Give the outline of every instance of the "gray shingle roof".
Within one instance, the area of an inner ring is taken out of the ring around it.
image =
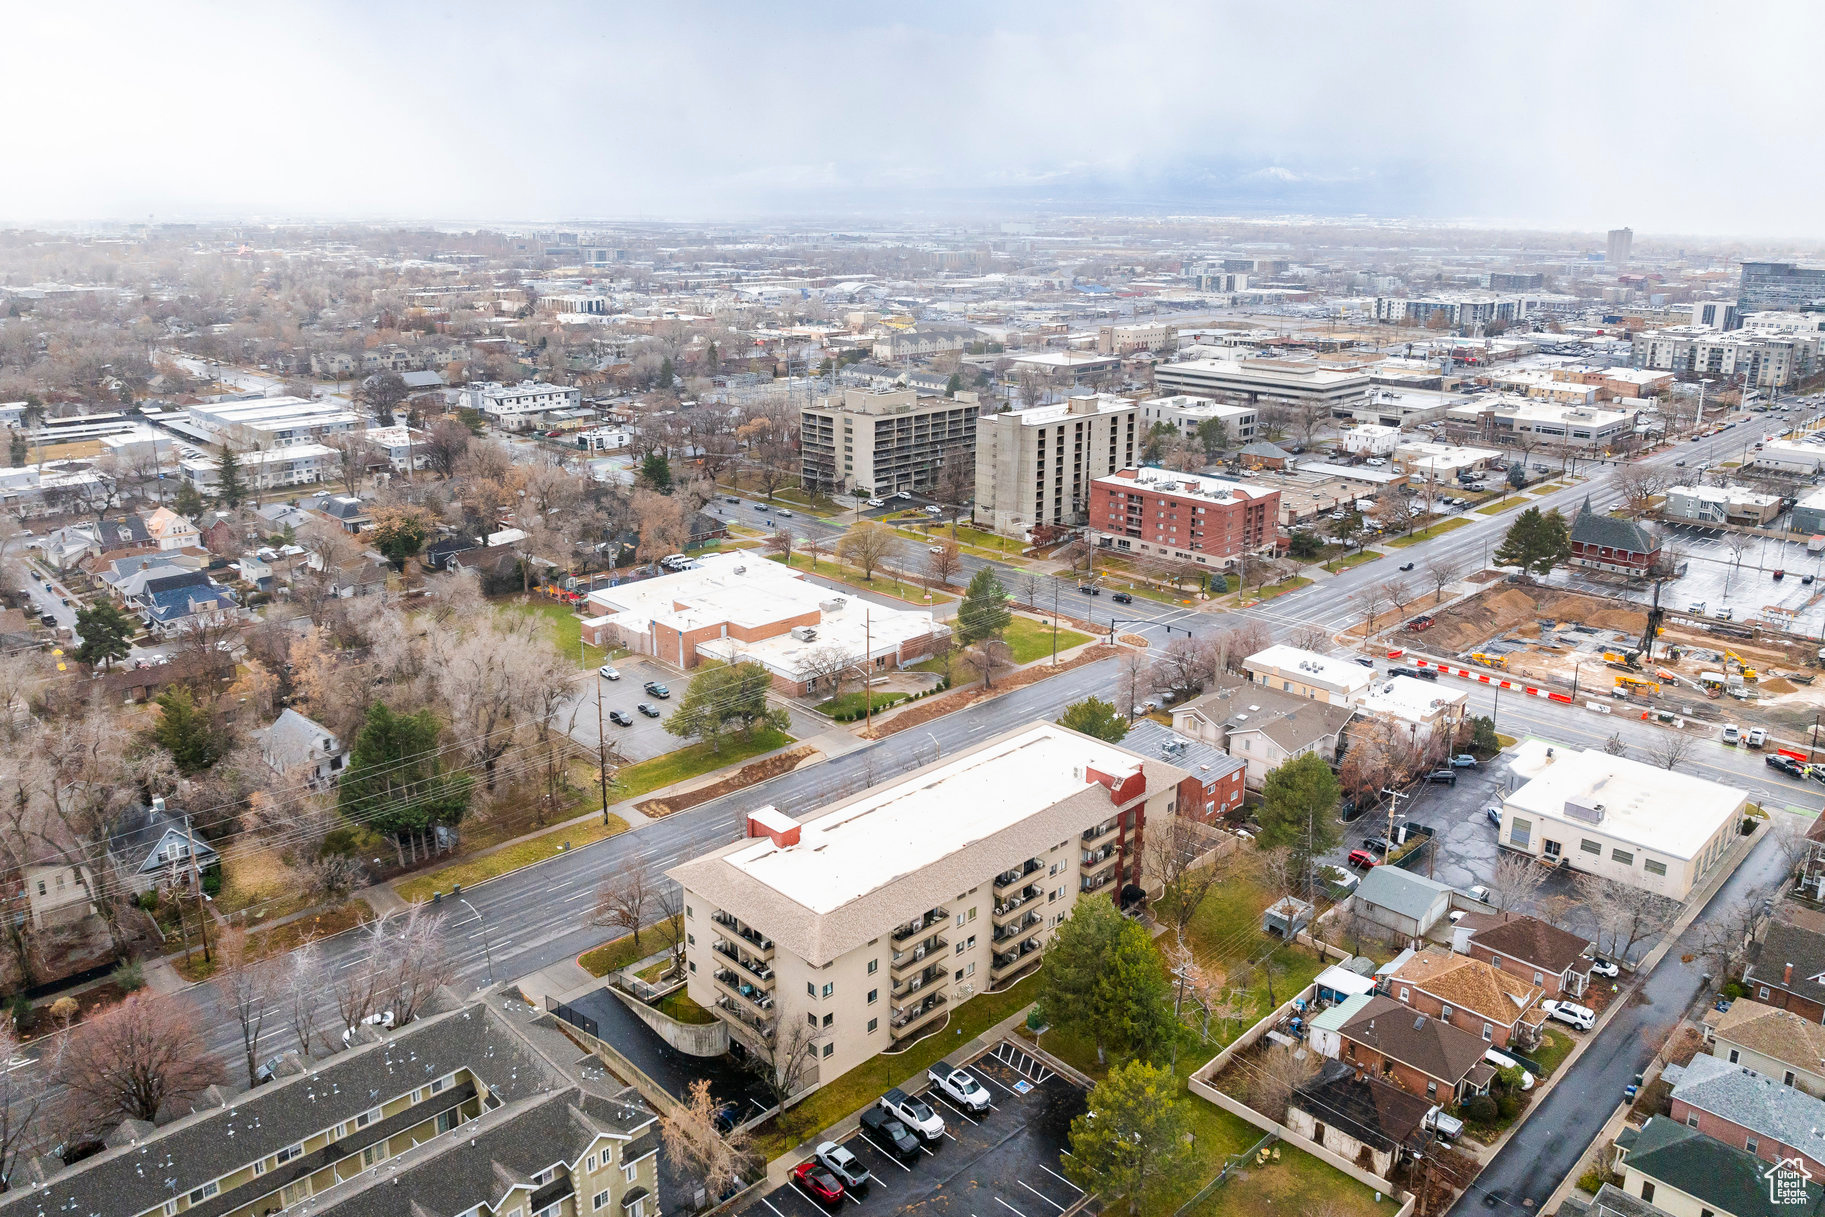
[[[1416,920],[1433,908],[1441,894],[1448,896],[1452,890],[1449,886],[1393,866],[1376,866],[1359,882],[1355,898]]]
[[[1638,553],[1650,553],[1659,548],[1659,544],[1650,530],[1637,522],[1609,516],[1593,509],[1589,494],[1571,525],[1570,540],[1575,543],[1620,549]]]
[[[1372,997],[1362,1010],[1340,1030],[1341,1035],[1454,1086],[1481,1064],[1487,1045],[1477,1036],[1434,1019],[1385,996]]]
[[[1137,718],[1121,741],[1123,746],[1144,755],[1158,755],[1166,761],[1188,771],[1203,783],[1215,781],[1245,767],[1245,763],[1231,756],[1213,744],[1187,737],[1153,720]],[[1173,749],[1169,753],[1163,746],[1171,744]]]
[[[1774,985],[1815,1001],[1825,1003],[1825,936],[1810,928],[1778,918],[1769,923],[1760,942],[1754,949],[1754,959],[1747,971],[1746,982]],[[1787,965],[1792,965],[1791,980],[1783,980]]]
[[[1713,1056],[1700,1055],[1683,1070],[1672,1089],[1672,1098],[1763,1136],[1770,1137],[1816,1161],[1825,1159],[1825,1102],[1747,1068]]]
[[[1767,1173],[1772,1165],[1741,1149],[1726,1144],[1664,1116],[1656,1116],[1644,1125],[1627,1152],[1626,1164],[1659,1183],[1698,1199],[1705,1207],[1737,1217],[1815,1217],[1825,1210],[1825,1189],[1816,1183],[1804,1183],[1805,1202],[1772,1203]]]

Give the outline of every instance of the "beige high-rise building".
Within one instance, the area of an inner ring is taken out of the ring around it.
[[[954,398],[919,395],[912,388],[847,389],[840,398],[826,398],[801,412],[801,476],[806,488],[825,494],[861,490],[880,497],[903,490],[928,493],[936,487],[939,469],[950,460],[973,463],[979,412],[977,394],[959,391]]]
[[[977,429],[975,521],[1005,535],[1020,535],[1039,525],[1082,525],[1087,519],[1093,481],[1136,463],[1138,412],[1135,400],[1104,394],[1073,396],[1065,403],[982,416]]]
[[[1609,230],[1607,234],[1606,262],[1611,265],[1625,265],[1630,261],[1633,235],[1631,228],[1624,227],[1616,230]]]
[[[1079,898],[1113,899],[1141,880],[1143,835],[1148,821],[1203,804],[1199,780],[1184,770],[1048,722],[1013,730],[795,821],[768,805],[747,816],[747,838],[671,869],[683,892],[689,996],[726,1023],[735,1042],[789,1071],[784,1054],[795,1050],[801,1087],[828,1081],[881,1052],[902,1047],[943,1028],[951,1009],[975,995],[1007,987],[1036,967],[1044,948]]]

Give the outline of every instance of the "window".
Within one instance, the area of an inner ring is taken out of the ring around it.
[[[957,969],[954,973],[954,981],[961,982],[964,978],[964,973],[962,969]]]
[[[1490,1023],[1484,1022],[1482,1030],[1482,1038],[1487,1042],[1492,1042],[1493,1038],[1493,1029]]]
[[[1429,1081],[1427,1084],[1427,1098],[1436,1098],[1437,1094],[1437,1083]]]
[[[960,928],[964,926],[966,919],[966,913],[960,909],[955,916],[955,927]]]
[[[441,1133],[448,1132],[455,1128],[458,1121],[458,1114],[454,1109],[439,1113],[436,1119],[436,1132]]]
[[[954,944],[954,955],[959,956],[963,954],[965,949],[965,945],[963,941],[959,940]]]
[[[1796,1082],[1796,1074],[1790,1070],[1784,1072],[1783,1080],[1783,1084],[1790,1087],[1794,1086]]]
[[[807,1012],[807,1019],[808,1025],[815,1029],[817,1026],[817,1017],[815,1013]]]
[[[1602,847],[1600,842],[1588,839],[1582,839],[1580,843],[1580,847],[1583,852],[1594,855],[1600,856],[1602,852]]]
[[[1533,983],[1537,985],[1543,985],[1543,976],[1541,972],[1535,971],[1533,975]]]
[[[281,1165],[302,1156],[302,1144],[298,1143],[279,1150],[275,1155],[276,1163]]]
[[[695,944],[694,934],[687,934],[687,946],[694,946]]]
[[[1745,1139],[1745,1148],[1748,1153],[1755,1154],[1758,1152],[1758,1138],[1750,1136]]]
[[[867,1004],[874,1004],[878,997],[878,989],[869,989],[867,996]]]
[[[1611,854],[1612,861],[1627,866],[1633,866],[1634,856],[1632,851],[1626,851],[1619,848],[1612,847]]]
[[[218,1194],[219,1190],[218,1183],[212,1181],[190,1192],[188,1197],[190,1204],[194,1206],[202,1201]]]
[[[867,966],[867,974],[872,975],[878,971],[879,958],[869,960]]]
[[[637,1200],[630,1206],[626,1208],[627,1217],[644,1217],[644,1197]]]
[[[1732,1048],[1728,1054],[1728,1063],[1734,1064],[1739,1063],[1739,1050]]]
[[[595,1194],[592,1199],[592,1211],[601,1211],[608,1203],[610,1198],[610,1194],[607,1190]]]
[[[383,1141],[366,1147],[362,1151],[361,1160],[364,1168],[372,1167],[384,1158],[386,1154],[386,1146]]]
[[[685,911],[686,918],[693,918],[694,914],[691,906],[687,904]]]
[[[832,1025],[834,1017],[833,1013],[827,1013],[823,1015],[822,1026],[827,1028]]]
[[[1667,872],[1665,863],[1651,859],[1644,859],[1643,866],[1646,873],[1658,876],[1665,876]]]
[[[1454,1009],[1447,1003],[1442,1006],[1440,1017],[1442,1021],[1449,1023]]]
[[[966,949],[974,949],[977,941],[976,936],[972,935],[967,940]]]
[[[1642,1200],[1647,1203],[1652,1201],[1655,1193],[1655,1187],[1653,1182],[1644,1179],[1642,1182],[1641,1193]]]
[[[971,962],[966,965],[964,972],[965,977],[974,975],[975,963]]]
[[[1400,991],[1400,1000],[1403,1002],[1407,1002],[1410,997],[1410,990],[1406,987],[1403,986]]]
[[[872,1018],[868,1021],[867,1028],[867,1033],[872,1034],[877,1030],[878,1024],[878,1018]]]
[[[807,995],[815,998],[817,994],[815,984],[812,982],[807,982]]]
[[[831,997],[833,992],[834,987],[833,983],[825,983],[822,987],[822,997],[827,999]]]
[[[1761,986],[1759,990],[1759,999],[1766,1000],[1769,996],[1769,988],[1766,986]]]
[[[1523,848],[1530,848],[1531,842],[1531,821],[1518,815],[1511,818],[1510,834],[1511,844]]]
[[[625,1181],[630,1183],[634,1182],[637,1172],[637,1166],[633,1164],[628,1164],[623,1166],[622,1171]]]

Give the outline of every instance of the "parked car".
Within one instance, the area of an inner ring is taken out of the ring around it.
[[[1500,808],[1494,806],[1486,808],[1485,813],[1486,817],[1492,825],[1499,829],[1502,822],[1503,814]]]
[[[1347,864],[1366,870],[1380,864],[1375,855],[1364,849],[1352,849],[1347,858]]]
[[[923,506],[922,511],[926,514],[933,517],[937,517],[942,515],[942,508],[934,504]]]
[[[931,1106],[916,1096],[910,1096],[898,1088],[891,1088],[877,1101],[880,1108],[897,1118],[929,1145],[942,1140],[945,1130],[944,1121]]]
[[[867,507],[876,508],[884,506],[884,501],[878,498],[870,498],[865,501]]]
[[[1779,753],[1768,754],[1764,762],[1769,766],[1788,775],[1803,779],[1807,774],[1807,767],[1794,759]]]
[[[617,681],[621,679],[620,673],[611,664],[604,664],[598,670],[601,677],[610,681]]]
[[[1735,745],[1741,742],[1741,730],[1737,724],[1731,723],[1723,725],[1721,739],[1724,744]]]
[[[725,496],[725,502],[732,504],[739,504],[740,500],[738,496]]]
[[[647,681],[643,687],[644,691],[650,695],[662,699],[669,699],[669,688],[663,684],[656,681]]]
[[[1392,843],[1383,837],[1377,836],[1363,838],[1362,847],[1383,858],[1392,848]]]
[[[609,712],[608,717],[610,721],[619,726],[627,727],[633,725],[633,720],[624,710],[616,709]]]
[[[1438,674],[1436,670],[1428,668],[1422,668],[1414,671],[1414,675],[1419,678],[1424,680],[1436,682],[1438,679]]]
[[[1753,749],[1759,749],[1767,743],[1767,733],[1765,729],[1757,727],[1749,730],[1745,740],[1747,746]]]
[[[948,1062],[942,1061],[928,1069],[928,1079],[946,1096],[963,1109],[973,1114],[978,1114],[988,1109],[992,1098],[989,1091],[966,1070],[950,1068]]]
[[[815,1160],[809,1160],[798,1165],[792,1172],[793,1182],[809,1197],[820,1204],[833,1207],[841,1204],[845,1194],[842,1184],[834,1174]]]
[[[921,1141],[895,1116],[878,1105],[864,1110],[860,1117],[861,1128],[876,1147],[899,1158],[914,1158],[920,1153]]]
[[[1487,903],[1491,896],[1491,889],[1484,885],[1475,885],[1465,890],[1466,894],[1475,899]]]
[[[279,1054],[269,1058],[256,1069],[253,1085],[258,1086],[267,1084],[274,1080],[278,1069],[284,1058],[284,1054]]]
[[[857,1192],[866,1192],[873,1179],[866,1166],[844,1145],[834,1141],[824,1141],[817,1146],[814,1155],[816,1161],[837,1177],[846,1191]]]
[[[1433,1130],[1439,1138],[1449,1141],[1455,1139],[1462,1134],[1465,1126],[1461,1120],[1448,1114],[1438,1107],[1433,1107],[1422,1121],[1424,1126]]]
[[[1603,957],[1593,957],[1590,969],[1591,974],[1612,978],[1619,976],[1619,968],[1617,964]]]
[[[1126,592],[1117,592],[1112,595],[1112,599],[1116,604],[1129,605],[1133,603],[1133,598],[1131,594]]]
[[[1454,770],[1447,768],[1432,771],[1427,776],[1427,781],[1432,784],[1440,784],[1455,786],[1458,777]]]
[[[649,718],[657,718],[661,717],[661,711],[647,702],[641,702],[636,707],[637,711],[642,715]]]
[[[1591,1030],[1594,1026],[1596,1016],[1594,1011],[1587,1007],[1571,1002],[1552,1000],[1547,1000],[1540,1003],[1542,1009],[1553,1019],[1582,1030]]]

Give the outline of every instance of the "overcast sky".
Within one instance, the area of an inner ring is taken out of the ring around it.
[[[1630,224],[1639,233],[1825,237],[1825,92],[1817,84],[1825,5],[1629,3],[1130,4],[864,4],[351,3],[102,5],[1,0],[0,74],[10,103],[0,127],[0,217],[10,221],[321,217],[466,223],[565,218],[730,219],[782,215],[952,218],[1080,211],[1359,213],[1590,230]]]

